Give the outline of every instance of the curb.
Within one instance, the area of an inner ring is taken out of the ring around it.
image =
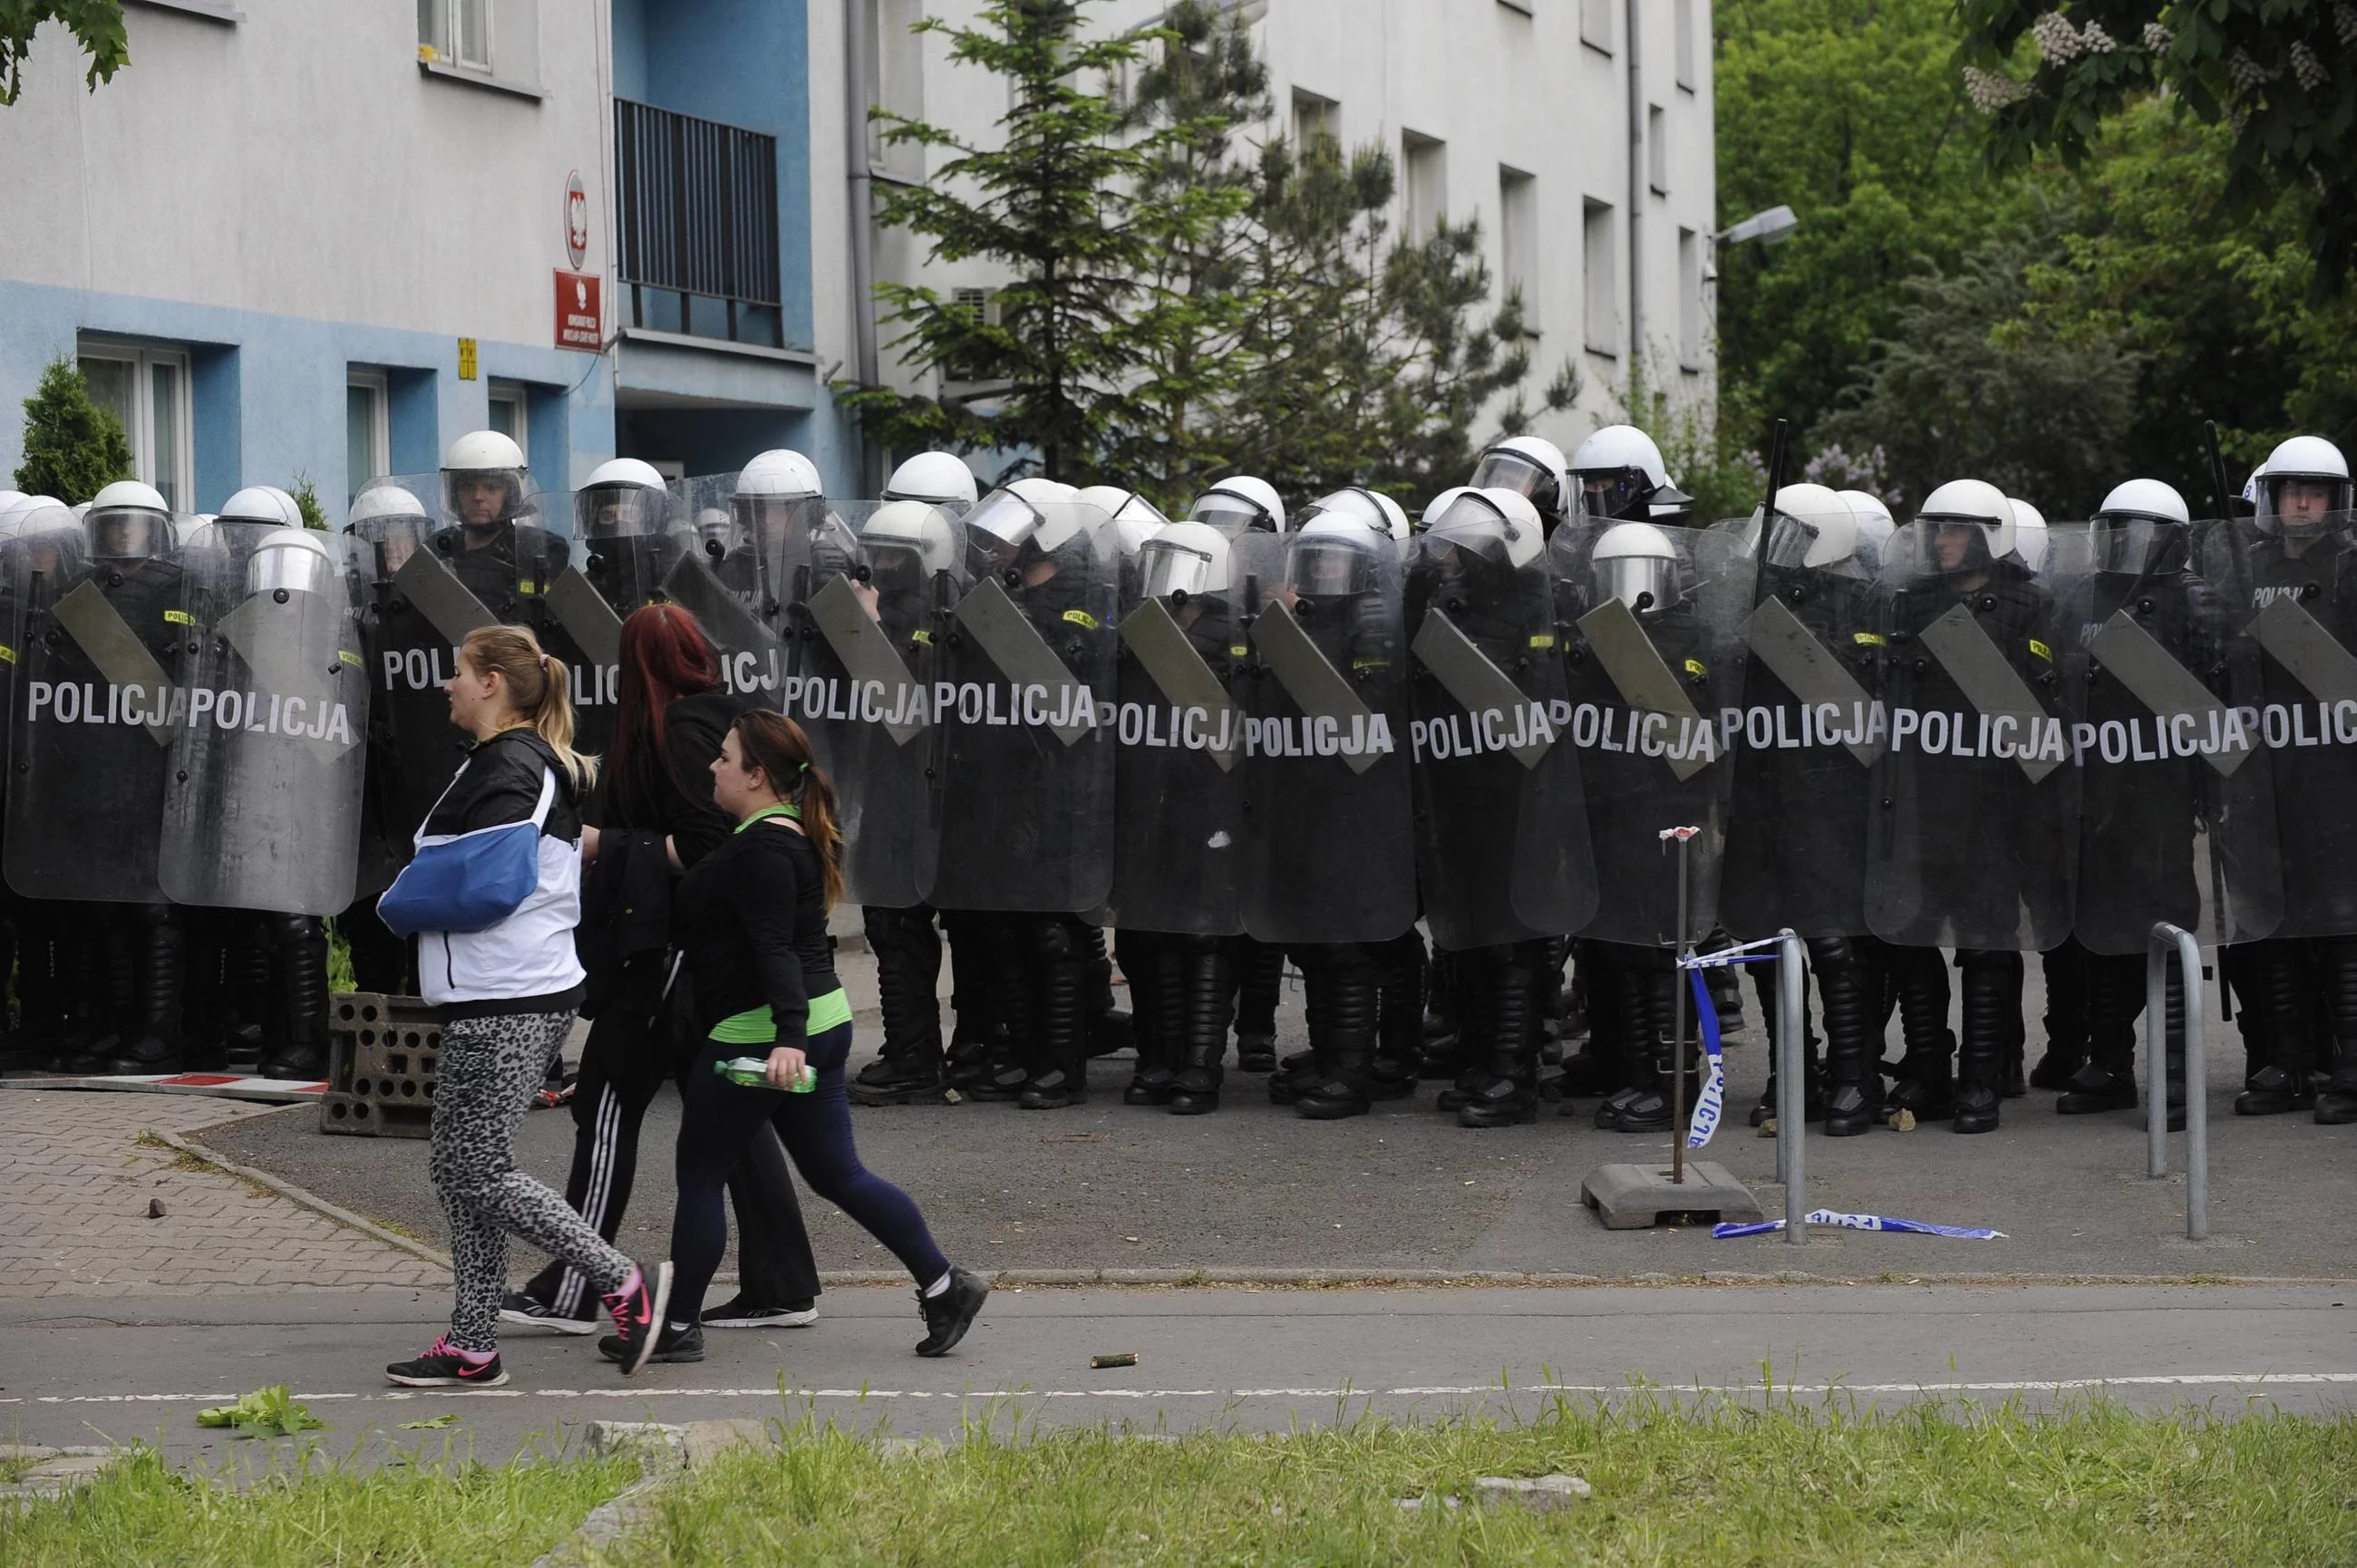
[[[447,1255],[332,1203],[303,1188],[261,1170],[233,1162],[172,1132],[157,1132],[155,1135],[167,1145],[211,1168],[264,1187],[301,1207],[404,1253],[449,1272],[452,1262]]]

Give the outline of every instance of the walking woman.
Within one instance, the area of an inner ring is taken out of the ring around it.
[[[382,902],[396,929],[416,929],[394,909],[430,905],[435,893],[404,886],[427,861],[426,851],[464,836],[530,823],[535,829],[537,880],[506,915],[473,930],[416,930],[421,989],[443,1022],[429,1155],[432,1181],[448,1219],[457,1298],[448,1331],[418,1359],[387,1367],[391,1382],[412,1387],[504,1384],[495,1339],[511,1234],[575,1266],[597,1287],[619,1330],[615,1358],[627,1376],[644,1366],[671,1290],[672,1264],[637,1265],[604,1240],[553,1191],[513,1167],[513,1136],[572,1025],[586,975],[576,956],[582,828],[576,797],[594,781],[595,761],[575,752],[567,671],[525,628],[493,625],[468,633],[446,688],[453,724],[477,742],[418,832],[420,854]]]
[[[800,727],[777,711],[753,711],[735,719],[712,769],[715,802],[737,820],[733,837],[685,875],[678,892],[674,917],[695,993],[700,1052],[689,1077],[677,1160],[678,1203],[672,1243],[680,1273],[672,1308],[653,1352],[658,1360],[697,1360],[703,1353],[698,1311],[726,1240],[721,1177],[748,1141],[765,1125],[773,1125],[806,1183],[883,1242],[911,1273],[926,1329],[918,1355],[943,1356],[964,1336],[990,1290],[982,1277],[949,1264],[908,1195],[863,1166],[854,1144],[845,1076],[853,1017],[833,966],[827,933],[827,911],[842,889],[834,792]],[[747,1055],[766,1058],[766,1086],[746,1086],[715,1074],[716,1064]],[[609,1356],[630,1351],[628,1335],[602,1342]],[[806,1065],[814,1071],[815,1088],[791,1093]]]
[[[591,1020],[572,1109],[577,1133],[565,1198],[608,1242],[615,1239],[632,1193],[643,1118],[662,1087],[693,1062],[692,983],[676,974],[673,900],[679,876],[728,840],[735,820],[714,806],[710,768],[730,721],[759,700],[723,690],[720,658],[692,612],[676,604],[658,603],[636,608],[622,624],[614,734],[601,784],[602,826],[584,830],[587,872],[578,950],[589,974],[583,1015]],[[815,1321],[819,1281],[791,1175],[775,1136],[765,1132],[750,1141],[728,1178],[739,1234],[739,1294],[705,1315],[706,1327],[791,1327]],[[598,1329],[597,1303],[583,1273],[561,1258],[502,1301],[502,1320],[585,1336]]]

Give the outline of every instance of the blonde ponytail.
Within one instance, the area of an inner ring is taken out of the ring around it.
[[[596,782],[598,759],[574,750],[575,722],[569,694],[570,672],[563,660],[544,652],[529,628],[502,625],[479,628],[466,637],[460,654],[479,673],[500,672],[513,712],[545,741],[572,776],[576,789],[586,790]]]

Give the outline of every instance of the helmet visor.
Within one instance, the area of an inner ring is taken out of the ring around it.
[[[2352,481],[2334,475],[2282,474],[2261,477],[2257,521],[2263,529],[2294,534],[2314,533],[2344,524],[2352,504]]]
[[[1473,489],[1501,488],[1512,490],[1544,506],[1553,504],[1555,481],[1553,474],[1526,455],[1509,449],[1494,449],[1481,456],[1469,483]]]
[[[1909,525],[1908,557],[1917,575],[1932,576],[1988,571],[1996,560],[1993,546],[1999,525],[1984,519],[1967,516],[1921,516]]]
[[[1588,514],[1620,519],[1642,518],[1642,507],[1654,489],[1641,467],[1582,470],[1578,477]]]
[[[669,495],[637,485],[601,485],[584,489],[576,498],[576,519],[579,538],[593,539],[651,536],[662,532],[669,510]]]
[[[1773,567],[1798,569],[1807,564],[1809,553],[1816,545],[1824,531],[1819,523],[1804,517],[1778,513],[1769,532],[1763,564]]]
[[[737,542],[757,542],[772,546],[780,542],[804,538],[823,522],[827,506],[823,497],[810,496],[788,497],[738,494],[732,499],[732,509],[739,536]]]
[[[1351,595],[1367,591],[1373,585],[1375,564],[1371,547],[1335,534],[1297,537],[1287,555],[1286,585],[1299,595],[1314,597]]]
[[[1247,499],[1225,492],[1214,491],[1199,498],[1189,514],[1189,520],[1207,524],[1233,538],[1254,530],[1274,531],[1274,520],[1265,509]]]
[[[964,520],[975,541],[1000,558],[1009,558],[1041,531],[1047,521],[1043,514],[1023,497],[1007,490],[998,490],[985,498]]]
[[[2099,514],[2089,531],[2094,569],[2103,574],[2142,576],[2158,568],[2167,549],[2184,532],[2183,525],[2137,514]]]
[[[467,528],[488,528],[514,520],[524,512],[529,478],[522,469],[444,469],[443,500],[445,516]]]
[[[265,540],[247,560],[248,594],[258,595],[283,589],[296,593],[327,594],[334,587],[339,573],[336,563],[328,551],[311,548],[307,542],[274,542]]]
[[[1618,598],[1631,610],[1641,613],[1663,610],[1672,603],[1671,590],[1675,563],[1666,557],[1625,555],[1596,559],[1592,565],[1598,595],[1604,598]]]
[[[1497,564],[1506,561],[1508,520],[1484,498],[1470,494],[1458,497],[1425,532],[1434,543],[1449,545],[1487,563]]]
[[[144,560],[170,553],[174,541],[169,521],[164,513],[143,508],[124,508],[93,509],[84,517],[84,530],[91,555],[97,559]]]
[[[1195,595],[1204,593],[1212,581],[1217,564],[1213,552],[1204,548],[1158,539],[1146,542],[1142,550],[1145,596],[1151,598],[1164,598],[1175,594]]]

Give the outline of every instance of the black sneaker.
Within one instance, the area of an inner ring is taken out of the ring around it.
[[[653,1349],[641,1362],[688,1363],[700,1362],[705,1358],[702,1327],[694,1325],[677,1326],[666,1322],[662,1333],[656,1337]],[[597,1348],[600,1354],[610,1361],[624,1361],[626,1351],[625,1340],[619,1335],[608,1335],[600,1338]]]
[[[780,1305],[761,1305],[741,1294],[720,1305],[703,1312],[701,1325],[707,1328],[782,1328],[804,1326],[815,1322],[819,1315],[814,1302],[808,1300]]]
[[[920,1357],[937,1358],[945,1355],[963,1338],[991,1290],[986,1280],[964,1269],[952,1267],[949,1286],[931,1298],[918,1291],[920,1311],[929,1332],[915,1350]]]
[[[619,1353],[615,1356],[625,1376],[633,1375],[644,1366],[656,1346],[656,1328],[663,1323],[673,1276],[673,1263],[666,1260],[654,1265],[651,1273],[641,1264],[622,1290],[604,1295],[603,1301],[619,1331]]]
[[[413,1360],[391,1364],[385,1369],[387,1379],[393,1384],[408,1387],[497,1387],[509,1380],[495,1352],[487,1361],[474,1362],[451,1350],[446,1336],[437,1339],[425,1354]]]
[[[565,1335],[585,1336],[595,1332],[600,1325],[596,1316],[577,1318],[565,1316],[525,1292],[511,1290],[503,1294],[499,1316],[503,1322],[523,1326],[545,1327]]]

